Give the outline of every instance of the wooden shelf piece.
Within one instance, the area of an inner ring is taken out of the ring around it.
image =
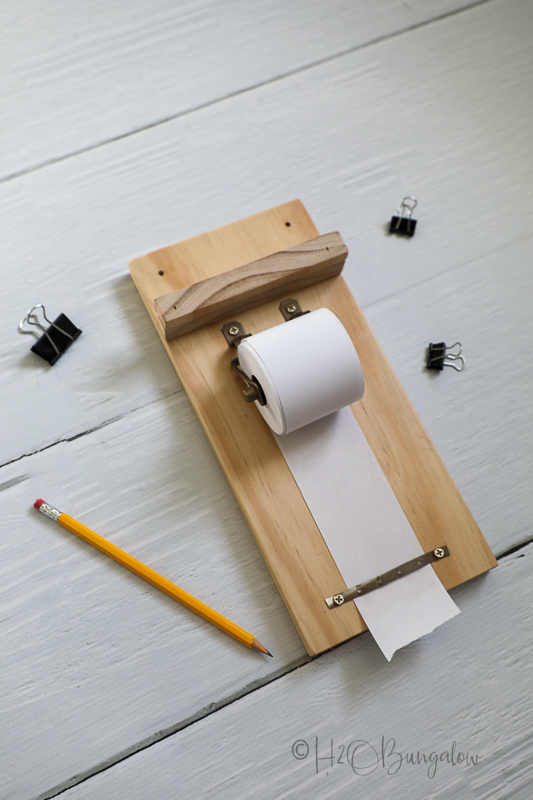
[[[212,276],[185,288],[156,299],[156,307],[161,315],[166,338],[170,339],[258,305],[279,296],[280,291],[286,294],[335,276],[342,270],[348,251],[339,233],[333,232],[265,257],[227,272]]]
[[[306,647],[311,656],[324,651],[367,629],[354,604],[349,602],[332,613],[323,600],[345,585],[270,430],[256,408],[242,400],[240,379],[229,368],[235,353],[228,348],[217,321],[168,340],[158,298],[173,293],[185,298],[184,289],[280,252],[315,240],[320,235],[300,201],[294,201],[132,260],[130,272],[150,315]],[[365,379],[365,395],[351,408],[378,461],[425,552],[446,543],[451,556],[435,564],[435,570],[447,590],[496,566],[496,561],[341,275],[298,289],[296,296],[302,307],[311,310],[326,306],[338,316],[350,335],[359,355]],[[252,334],[283,323],[277,305],[292,293],[284,283],[271,299],[239,313],[239,320]]]

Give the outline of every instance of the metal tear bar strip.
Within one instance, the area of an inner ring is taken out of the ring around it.
[[[419,569],[428,564],[446,557],[450,555],[448,547],[444,545],[412,559],[399,566],[385,572],[380,575],[344,591],[326,598],[325,601],[329,609],[334,609],[342,605],[347,602],[377,589]]]

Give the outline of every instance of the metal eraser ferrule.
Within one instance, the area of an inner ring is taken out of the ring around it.
[[[40,506],[38,510],[42,513],[51,519],[57,522],[59,517],[62,512],[48,504],[43,502]]]

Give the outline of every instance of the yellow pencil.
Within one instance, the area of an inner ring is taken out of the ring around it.
[[[270,656],[272,655],[256,638],[208,606],[177,586],[118,547],[66,514],[47,504],[41,498],[34,503],[35,508],[84,540],[97,548],[153,585],[227,633],[248,647]]]

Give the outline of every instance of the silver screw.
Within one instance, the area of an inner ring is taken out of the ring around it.
[[[433,551],[435,557],[440,558],[442,558],[444,555],[444,551],[442,548],[438,548]]]
[[[294,313],[296,310],[296,306],[293,304],[289,304],[291,305],[286,306],[286,311],[289,313]]]
[[[236,336],[240,331],[239,327],[234,325],[228,329],[228,333],[233,336]]]
[[[342,605],[344,602],[344,598],[342,594],[338,594],[333,597],[333,600],[336,605]]]

